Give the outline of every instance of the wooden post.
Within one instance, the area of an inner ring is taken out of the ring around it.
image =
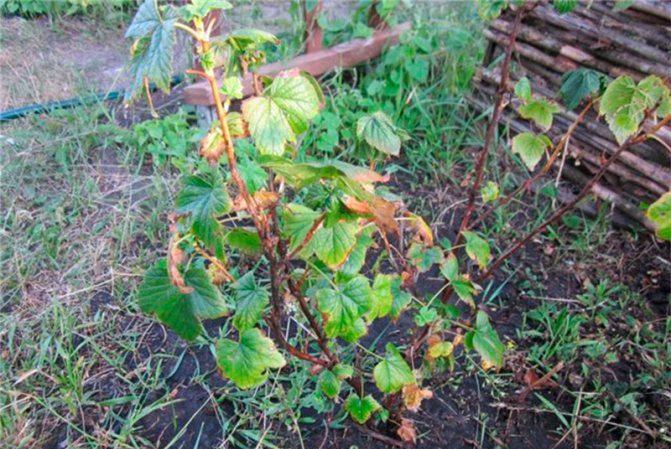
[[[318,19],[323,9],[323,0],[317,0],[317,2],[311,10],[308,10],[307,0],[302,0],[305,25],[305,49],[306,53],[311,53],[322,50],[323,46],[323,31],[319,25]]]

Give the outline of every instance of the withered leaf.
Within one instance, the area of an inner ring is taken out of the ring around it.
[[[402,393],[403,397],[403,401],[405,406],[409,411],[416,412],[419,410],[421,403],[424,399],[430,399],[433,397],[433,393],[427,389],[423,389],[419,387],[415,384],[411,384],[403,387]]]
[[[402,441],[415,444],[417,437],[416,431],[412,422],[408,419],[402,418],[401,422],[401,426],[397,429],[397,435],[400,437]]]

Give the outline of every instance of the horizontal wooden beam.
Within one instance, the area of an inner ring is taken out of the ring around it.
[[[273,77],[283,70],[296,69],[303,70],[314,76],[319,76],[329,72],[339,67],[346,68],[355,66],[379,56],[384,48],[397,43],[400,35],[405,31],[410,29],[410,23],[406,22],[393,28],[376,32],[370,39],[356,39],[332,47],[296,57],[287,61],[283,61],[262,66],[258,71],[259,75]],[[208,82],[200,81],[186,87],[184,91],[184,102],[187,104],[203,106],[213,106],[214,102]],[[251,74],[243,78],[243,93],[246,97],[253,93]]]

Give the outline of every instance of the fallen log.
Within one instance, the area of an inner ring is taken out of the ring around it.
[[[283,61],[262,66],[258,71],[259,75],[273,77],[283,70],[296,69],[303,70],[314,76],[320,76],[339,67],[344,68],[353,67],[378,56],[385,47],[397,43],[401,34],[410,28],[410,23],[406,22],[391,29],[384,29],[376,32],[370,39],[357,39],[328,48],[301,55],[287,61]],[[197,82],[184,88],[184,103],[201,106],[213,106],[214,102],[208,82]],[[249,74],[243,78],[243,95],[248,96],[253,93],[252,80],[253,75]]]

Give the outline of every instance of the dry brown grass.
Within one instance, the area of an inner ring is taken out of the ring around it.
[[[116,85],[122,84],[127,51],[123,37],[124,29],[101,25],[89,19],[69,19],[51,26],[46,19],[27,20],[16,17],[1,18],[0,53],[0,110],[35,103],[41,103],[73,97],[90,88],[105,90],[113,86],[118,77],[122,79]]]

